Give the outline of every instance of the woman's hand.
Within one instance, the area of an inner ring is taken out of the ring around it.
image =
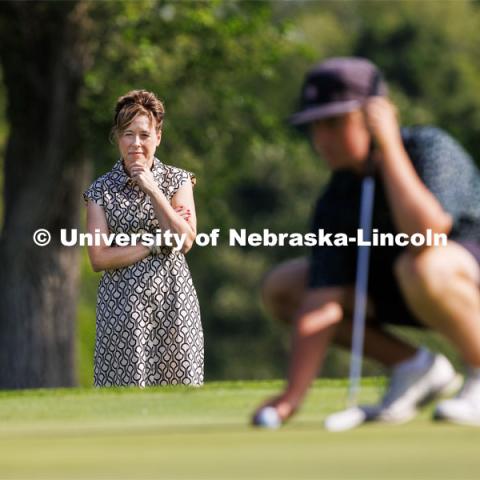
[[[130,174],[133,182],[144,192],[149,195],[158,190],[158,186],[153,176],[151,169],[144,165],[139,163],[136,163],[131,166],[130,170]]]
[[[397,110],[391,101],[384,97],[377,96],[368,100],[364,108],[364,113],[367,126],[375,141],[379,150],[383,152],[398,148],[403,148],[399,124],[397,116]]]
[[[150,253],[150,248],[139,243],[135,245],[116,247],[107,246],[103,240],[100,244],[88,246],[88,252],[92,267],[95,272],[129,266],[147,257]],[[89,200],[87,206],[87,230],[92,236],[98,233],[106,235],[111,233],[109,229],[105,212],[103,207]]]
[[[177,205],[179,206],[174,207],[175,212],[179,214],[185,221],[189,222],[189,221],[191,217],[191,210],[188,208],[182,205]]]

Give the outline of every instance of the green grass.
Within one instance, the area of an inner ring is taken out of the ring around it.
[[[434,479],[477,479],[480,466],[480,429],[432,423],[429,418],[430,410],[425,411],[411,423],[401,426],[367,425],[349,432],[333,434],[323,430],[322,421],[326,414],[344,408],[345,382],[323,380],[316,383],[302,411],[285,427],[278,431],[259,431],[249,427],[247,422],[252,409],[262,400],[278,391],[281,382],[233,382],[211,383],[200,389],[177,387],[144,389],[69,389],[8,392],[0,392],[0,479],[6,479],[204,479]],[[361,401],[372,401],[377,398],[383,384],[381,378],[364,381]]]

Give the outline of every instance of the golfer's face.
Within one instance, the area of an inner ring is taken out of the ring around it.
[[[119,136],[118,141],[118,146],[126,168],[129,172],[132,165],[137,164],[141,164],[150,168],[153,164],[153,160],[156,148],[159,144],[161,139],[161,133],[156,131],[155,126],[155,122],[145,115],[140,115],[135,118]]]
[[[369,148],[370,135],[366,127],[362,112],[360,111],[355,111],[342,115],[328,118],[316,121],[311,126],[311,137],[313,146],[316,152],[323,157],[331,169],[350,168],[356,170],[360,169],[367,156]]]

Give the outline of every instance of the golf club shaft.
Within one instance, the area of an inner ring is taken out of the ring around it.
[[[359,246],[358,251],[355,289],[354,310],[349,384],[348,401],[348,406],[356,406],[362,370],[362,364],[365,324],[367,305],[370,249],[371,233],[375,188],[373,155],[375,144],[371,139],[366,164],[366,175],[362,182],[360,213],[359,226],[363,233],[363,237],[366,241],[367,245]],[[370,95],[374,96],[379,94],[381,78],[381,73],[377,71],[372,80]]]
[[[358,252],[357,263],[354,310],[352,341],[348,401],[349,406],[356,405],[362,369],[362,362],[365,324],[367,304],[369,267],[370,245],[359,246]],[[363,179],[362,185],[360,215],[360,228],[362,229],[364,238],[367,243],[371,241],[371,229],[375,187],[375,182],[373,176],[368,176]]]

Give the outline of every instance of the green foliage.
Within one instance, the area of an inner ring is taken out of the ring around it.
[[[93,383],[93,363],[95,340],[95,323],[96,295],[100,274],[93,272],[89,263],[86,247],[82,252],[81,261],[81,276],[82,280],[80,286],[76,331],[76,353],[77,375],[79,384],[85,386],[91,386]]]
[[[301,72],[310,61],[304,46],[290,38],[289,27],[282,22],[275,22],[268,3],[208,2],[185,3],[145,2],[142,9],[129,10],[126,3],[111,25],[110,41],[87,76],[83,107],[86,114],[84,126],[98,175],[110,168],[117,154],[106,142],[116,98],[130,89],[143,88],[155,91],[165,102],[167,113],[162,143],[157,153],[164,162],[194,171],[198,179],[195,195],[199,221],[198,232],[207,232],[220,227],[223,236],[220,247],[196,247],[189,255],[189,262],[200,299],[207,346],[207,378],[267,377],[284,373],[285,344],[279,329],[266,321],[259,307],[258,293],[261,277],[279,258],[306,253],[302,251],[236,248],[227,247],[228,228],[247,228],[251,231],[260,231],[264,228],[280,231],[305,231],[312,203],[326,174],[302,140],[289,131],[285,120],[294,107],[301,75],[291,75],[292,64]],[[81,325],[86,325],[85,317],[93,312],[86,305],[94,303],[93,297],[85,292],[81,305]],[[270,360],[279,356],[283,359],[275,364]]]
[[[413,123],[432,121],[451,132],[474,154],[480,149],[480,98],[478,94],[480,87],[480,66],[475,59],[480,48],[478,29],[480,25],[480,11],[478,1],[438,2],[397,2],[395,9],[386,3],[363,3],[357,7],[363,27],[354,50],[355,54],[367,56],[379,64],[395,89],[400,91],[402,96],[401,108],[406,122]]]
[[[80,120],[97,176],[110,169],[118,154],[108,140],[115,99],[131,89],[144,88],[155,91],[165,102],[167,114],[163,140],[157,154],[163,162],[194,171],[197,175],[196,200],[200,233],[219,227],[223,235],[220,247],[195,247],[188,257],[200,301],[206,338],[207,378],[264,378],[283,375],[288,344],[287,332],[268,319],[260,306],[259,291],[263,274],[280,260],[308,253],[295,248],[233,248],[227,246],[228,228],[246,228],[251,232],[261,232],[265,227],[276,232],[305,232],[314,201],[328,174],[302,137],[288,128],[285,120],[294,110],[305,68],[322,57],[344,55],[363,55],[375,61],[385,73],[405,124],[432,122],[452,132],[475,156],[480,148],[480,68],[477,59],[479,48],[479,7],[477,2],[462,0],[454,2],[243,2],[227,1],[191,2],[140,1],[114,2],[90,2],[94,33],[100,47],[86,76]],[[95,294],[99,276],[91,272],[84,257],[79,315],[79,377],[83,385],[91,384],[93,347]],[[328,359],[326,374],[346,373],[345,358],[335,354]],[[5,98],[0,84],[0,159],[7,125],[2,119]],[[367,372],[379,372],[374,364],[367,366]],[[413,341],[420,342],[426,338],[413,334]]]

